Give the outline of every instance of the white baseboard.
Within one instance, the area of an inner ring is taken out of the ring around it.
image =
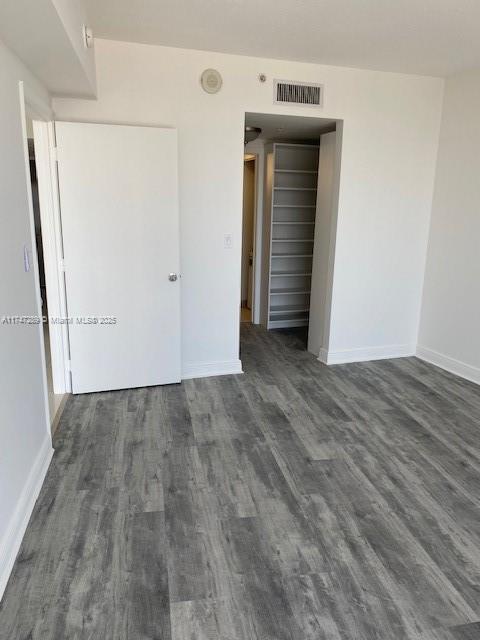
[[[207,363],[186,363],[183,368],[182,379],[188,379],[204,377],[239,374],[243,373],[241,360],[228,361],[219,361]]]
[[[47,435],[31,469],[7,529],[4,539],[0,541],[0,600],[1,600],[11,572],[36,501],[38,497],[54,451],[50,439]]]
[[[463,378],[478,384],[480,384],[480,368],[470,365],[446,355],[440,353],[434,350],[418,345],[416,353],[417,357],[429,363],[437,366]]]
[[[414,356],[416,351],[414,345],[391,345],[376,347],[355,348],[347,350],[331,351],[321,348],[318,359],[325,364],[329,365],[389,359]]]
[[[328,350],[324,348],[320,348],[318,358],[318,360],[324,364],[328,364]]]

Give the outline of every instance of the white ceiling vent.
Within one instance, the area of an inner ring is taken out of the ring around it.
[[[323,85],[306,83],[293,81],[288,81],[274,80],[274,103],[279,104],[292,104],[319,107],[323,107],[323,96],[324,90]]]

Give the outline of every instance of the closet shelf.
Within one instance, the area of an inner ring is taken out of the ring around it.
[[[270,307],[270,315],[290,314],[299,313],[304,313],[309,311],[309,306],[303,305],[278,305]]]
[[[274,190],[279,191],[301,191],[299,192],[305,191],[309,192],[316,191],[316,188],[312,188],[294,187],[274,187]]]
[[[318,147],[292,143],[273,143],[273,165],[268,170],[273,173],[269,182],[268,201],[271,217],[268,234],[268,245],[270,249],[268,297],[269,305],[267,329],[304,326],[308,324],[312,270],[316,208]]]
[[[295,253],[291,254],[279,253],[272,253],[272,258],[311,258],[313,257],[313,253],[307,254],[301,254]]]
[[[307,208],[308,209],[315,209],[317,205],[310,205],[300,204],[296,205],[288,204],[274,204],[273,207],[276,208],[286,208],[303,209]]]
[[[272,239],[272,244],[273,242],[280,243],[313,243],[315,239],[294,238],[285,239],[281,239],[275,238],[276,239]]]
[[[271,295],[310,295],[310,290],[305,290],[305,288],[286,288],[278,289],[272,288],[270,291]]]
[[[283,317],[281,316],[274,316],[273,318],[269,318],[269,322],[268,325],[270,329],[282,328],[295,327],[308,326],[308,316],[306,317],[296,318],[288,315]]]
[[[314,170],[309,170],[289,169],[275,169],[275,172],[278,173],[300,174],[307,174],[314,175],[318,173],[318,171]]]
[[[285,271],[272,271],[271,274],[272,277],[308,277],[312,275],[312,274],[313,273],[300,270],[301,271],[293,271],[289,270]]]

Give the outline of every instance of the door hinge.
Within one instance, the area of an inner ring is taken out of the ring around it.
[[[53,161],[58,163],[58,149],[55,145],[55,147],[51,147],[51,153],[52,159]]]
[[[65,261],[62,257],[60,260],[59,258],[59,269],[60,271],[65,272]]]

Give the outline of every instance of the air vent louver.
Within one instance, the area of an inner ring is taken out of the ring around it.
[[[290,104],[305,105],[321,107],[323,103],[323,85],[295,82],[274,80],[274,102],[278,104]]]

